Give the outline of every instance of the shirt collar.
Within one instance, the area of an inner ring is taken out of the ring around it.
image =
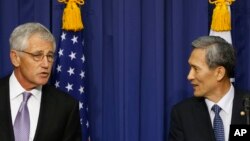
[[[22,86],[21,85],[17,79],[14,73],[15,72],[13,72],[10,77],[9,83],[10,89],[12,92],[10,94],[10,99],[14,99],[20,95],[25,91],[26,91]],[[29,92],[33,94],[31,95],[37,99],[41,97],[39,95],[41,94],[42,86],[39,86],[29,91],[26,92]]]
[[[212,106],[215,104],[216,104],[222,108],[222,110],[226,112],[226,113],[230,113],[231,109],[230,110],[230,106],[233,102],[234,96],[234,90],[235,92],[234,87],[231,83],[231,86],[228,92],[222,97],[218,103],[215,103],[207,99],[205,99],[205,101],[207,105],[209,110],[211,110]]]

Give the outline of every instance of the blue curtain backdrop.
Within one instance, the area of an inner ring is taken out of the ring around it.
[[[236,1],[232,6],[232,22],[233,28],[232,35],[234,47],[236,48],[237,54],[237,65],[235,71],[235,84],[237,88],[250,90],[250,1],[248,0],[239,0],[241,1]]]
[[[88,95],[90,130],[92,141],[166,141],[169,124],[169,115],[172,105],[183,99],[192,95],[192,89],[186,78],[189,67],[187,62],[191,49],[190,42],[199,36],[208,34],[211,10],[207,0],[200,1],[194,0],[102,0],[86,0],[82,10],[83,20],[85,24],[85,36],[87,68],[87,86],[86,90]],[[15,26],[27,22],[40,22],[49,28],[58,40],[60,35],[61,18],[64,5],[59,3],[55,0],[44,0],[40,1],[34,0],[0,0],[0,7],[0,77],[10,73],[12,69],[9,59],[9,46],[8,39],[11,32]],[[237,56],[238,62],[235,75],[236,79],[236,87],[250,89],[250,39],[249,31],[250,29],[250,14],[249,16],[250,2],[247,0],[241,0],[234,3],[232,7],[233,27],[232,33],[234,45],[237,50]]]

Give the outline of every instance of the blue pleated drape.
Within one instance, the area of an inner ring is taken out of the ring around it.
[[[12,69],[9,58],[9,42],[8,42],[10,34],[17,25],[27,22],[39,22],[46,26],[48,28],[52,30],[55,29],[59,30],[60,25],[61,21],[58,17],[57,22],[52,23],[52,17],[56,17],[54,13],[60,14],[58,8],[52,8],[52,4],[58,1],[54,0],[44,0],[40,1],[34,0],[10,0],[6,1],[2,0],[0,2],[0,41],[1,45],[0,50],[0,59],[2,60],[0,64],[0,77],[10,73]]]
[[[237,60],[236,64],[235,73],[235,84],[237,88],[250,90],[250,21],[250,1],[246,0],[241,0],[240,2],[235,2],[232,6],[231,8],[232,12],[232,24],[233,28],[232,32],[233,44],[236,49]]]
[[[166,59],[165,80],[166,80],[165,87],[166,90],[165,95],[166,95],[165,102],[165,112],[166,116],[165,121],[166,129],[168,132],[170,112],[173,104],[183,99],[192,95],[192,91],[189,83],[187,80],[187,75],[189,70],[188,59],[191,52],[191,41],[200,36],[208,35],[209,28],[208,23],[208,3],[203,1],[199,1],[191,0],[187,1],[177,0],[170,0],[172,1],[167,1],[166,12],[167,13],[166,34],[165,38],[166,42],[166,50],[165,55]]]
[[[191,50],[190,43],[193,39],[199,36],[208,34],[208,3],[203,1],[198,2],[193,0],[185,1],[171,0],[173,1],[157,0],[153,1],[147,0],[109,0],[107,1],[89,1],[89,6],[87,6],[91,12],[87,17],[86,22],[91,28],[87,28],[89,35],[88,57],[89,61],[89,77],[90,109],[96,109],[90,111],[92,127],[93,139],[107,141],[111,140],[128,141],[161,141],[166,140],[169,118],[169,113],[173,104],[184,98],[192,95],[190,86],[186,79],[188,68],[187,60]]]
[[[208,1],[185,0],[86,0],[85,5],[81,8],[85,30],[84,34],[86,50],[87,72],[86,71],[87,83],[86,92],[88,96],[90,132],[92,141],[166,141],[169,124],[169,116],[172,105],[187,97],[192,96],[192,89],[186,78],[189,68],[187,61],[191,50],[191,41],[199,36],[208,35],[211,12]],[[9,58],[9,46],[8,39],[14,27],[25,22],[40,22],[49,28],[58,40],[60,36],[61,18],[63,9],[65,5],[57,2],[57,0],[13,0],[3,1],[0,1],[0,41],[1,45],[0,50],[0,75],[1,77],[11,72],[12,68]],[[238,62],[235,75],[236,81],[236,86],[240,88],[250,89],[250,69],[249,46],[250,42],[248,29],[250,28],[249,17],[250,2],[246,0],[234,2],[232,7],[233,41],[237,51],[237,56]]]

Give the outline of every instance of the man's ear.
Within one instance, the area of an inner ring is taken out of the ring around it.
[[[219,81],[221,80],[225,77],[226,73],[226,69],[222,66],[220,66],[216,68],[216,73],[218,82]]]
[[[10,57],[11,61],[14,66],[14,67],[18,67],[19,66],[21,61],[20,62],[20,57],[19,56],[15,50],[11,50],[10,53]]]

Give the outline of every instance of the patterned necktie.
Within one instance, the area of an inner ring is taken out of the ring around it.
[[[216,140],[217,141],[225,141],[224,133],[224,129],[223,122],[219,114],[221,110],[221,108],[217,105],[215,104],[212,108],[213,112],[214,110],[215,115],[213,123],[214,128],[214,132]]]
[[[29,141],[30,124],[30,120],[29,113],[27,105],[27,102],[31,95],[31,93],[25,92],[23,94],[23,100],[20,106],[14,123],[14,127],[15,141]]]

